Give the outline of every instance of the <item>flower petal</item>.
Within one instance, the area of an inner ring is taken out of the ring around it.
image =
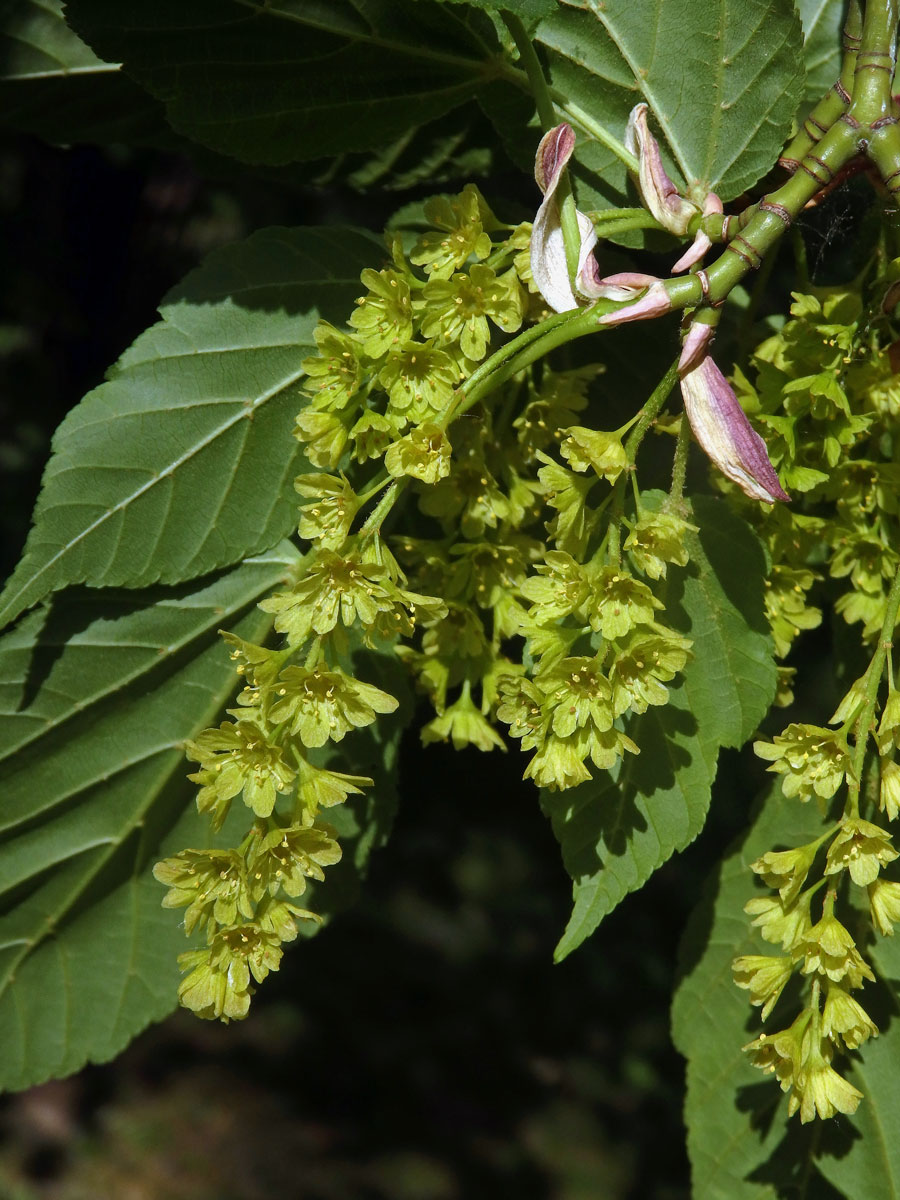
[[[682,376],[681,387],[685,411],[696,438],[713,463],[751,498],[770,503],[778,500],[787,501],[791,498],[782,489],[768,456],[765,442],[753,429],[733,390],[711,357],[707,356]]]
[[[689,371],[699,365],[702,359],[706,356],[715,331],[715,326],[695,319],[691,324],[684,341],[678,367],[679,373],[682,377]]]
[[[535,179],[545,196],[534,221],[531,240],[531,270],[535,283],[546,302],[558,313],[577,308],[579,302],[570,282],[558,202],[555,193],[563,172],[574,150],[575,134],[570,125],[563,123],[545,134],[538,147],[535,163]],[[578,270],[579,278],[586,268],[589,278],[597,269],[590,253],[598,239],[592,223],[585,214],[578,212],[577,217],[581,241]]]
[[[647,115],[649,110],[646,103],[640,103],[631,110],[625,133],[625,147],[639,159],[639,172],[638,187],[645,205],[660,224],[672,232],[682,236],[686,234],[691,220],[699,211],[695,205],[681,196],[677,188],[665,171],[657,142],[649,129]]]
[[[686,270],[701,260],[712,246],[712,241],[702,229],[698,229],[691,246],[685,251],[672,267],[673,274]],[[703,215],[722,214],[724,210],[721,200],[715,193],[709,192],[703,206]]]
[[[660,280],[654,279],[641,298],[632,304],[599,317],[599,323],[606,325],[616,325],[636,320],[660,316],[670,311],[672,306],[668,293]]]

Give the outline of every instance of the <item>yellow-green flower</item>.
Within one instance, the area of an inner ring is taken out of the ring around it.
[[[349,320],[357,331],[365,354],[374,359],[379,358],[390,349],[398,347],[413,337],[413,311],[409,285],[403,277],[391,269],[379,271],[364,269],[361,274],[361,281],[369,291],[357,301],[358,307]]]
[[[851,989],[860,987],[864,979],[874,980],[874,975],[857,950],[853,937],[843,924],[831,913],[826,913],[818,922],[807,930],[801,946],[806,956],[802,969],[804,974],[819,973],[835,983],[845,979]]]
[[[455,751],[471,744],[483,752],[495,749],[506,750],[504,742],[484,716],[476,707],[466,691],[450,707],[424,727],[421,735],[423,744],[450,740]]]
[[[290,665],[281,674],[274,690],[275,700],[269,713],[274,723],[290,722],[290,733],[299,737],[305,746],[311,748],[323,746],[328,742],[340,742],[351,729],[364,727],[376,720],[376,715],[395,711],[398,704],[396,699],[380,689],[349,676],[339,668],[321,664],[311,669]]]
[[[762,1006],[761,1018],[766,1020],[793,972],[793,960],[786,956],[744,955],[733,960],[732,968],[737,986],[749,990],[751,1003],[755,1006]]]
[[[889,821],[895,820],[900,813],[900,764],[892,760],[882,758],[880,784],[879,807],[886,815]]]
[[[376,564],[363,562],[359,554],[353,549],[342,555],[323,547],[315,556],[305,576],[288,591],[276,593],[260,602],[259,607],[264,611],[276,614],[275,629],[287,635],[291,646],[301,646],[311,634],[326,635],[339,624],[350,627],[358,620],[363,627],[371,626],[378,612],[392,610],[395,600],[395,590],[386,579],[386,569]]]
[[[662,602],[656,599],[646,584],[633,578],[628,572],[612,567],[603,567],[592,580],[593,590],[593,602],[590,620],[592,628],[600,632],[605,639],[620,639],[629,634],[636,626],[652,623],[656,610],[663,608]]]
[[[836,874],[848,868],[852,881],[860,886],[867,886],[876,880],[882,867],[898,857],[898,853],[891,845],[890,835],[878,826],[858,818],[845,818],[839,831],[828,850],[825,874]]]
[[[829,981],[822,1019],[822,1032],[824,1036],[836,1042],[839,1037],[849,1049],[856,1049],[867,1039],[878,1035],[878,1029],[860,1005],[843,988]]]
[[[488,257],[492,248],[491,239],[483,227],[496,228],[497,224],[484,199],[474,185],[468,183],[461,194],[454,197],[435,196],[424,204],[424,217],[438,232],[429,232],[420,237],[410,256],[411,263],[423,266],[433,279],[447,279],[471,257],[482,259]]]
[[[519,329],[524,316],[524,297],[514,269],[498,276],[489,266],[475,263],[467,274],[457,273],[448,279],[431,278],[422,292],[423,315],[421,327],[423,336],[432,339],[441,347],[458,344],[464,356],[474,361],[483,360],[490,338],[489,319],[507,333]]]
[[[364,788],[373,786],[373,780],[369,777],[349,775],[315,766],[304,759],[300,759],[298,767],[297,798],[302,807],[301,817],[303,824],[312,824],[319,808],[329,808],[345,802],[349,795],[362,795]]]
[[[347,446],[350,434],[347,422],[335,413],[304,410],[296,418],[294,436],[305,445],[305,453],[310,462],[315,466],[332,470],[337,466]]]
[[[198,924],[234,925],[241,917],[250,919],[254,912],[246,877],[243,858],[234,850],[188,850],[157,863],[152,870],[156,880],[170,888],[161,902],[164,908],[185,907],[184,925],[186,934],[190,934]]]
[[[282,954],[279,938],[273,933],[263,930],[255,922],[223,929],[216,933],[207,947],[180,955],[178,960],[182,971],[188,972],[177,990],[180,1002],[204,1019],[241,1019],[247,1014],[253,989],[250,979],[262,982],[270,971],[278,970]]]
[[[529,612],[530,619],[543,623],[555,622],[578,611],[589,598],[591,591],[583,567],[570,555],[562,551],[550,551],[546,555],[545,562],[536,565],[537,575],[527,578],[520,587],[521,594],[533,604]]]
[[[630,555],[638,569],[654,580],[666,577],[668,563],[685,567],[689,557],[685,539],[688,532],[698,529],[669,511],[655,513],[647,512],[642,514],[631,526],[623,547]]]
[[[566,436],[560,447],[560,452],[575,471],[583,472],[590,468],[594,470],[598,477],[604,478],[610,483],[614,483],[624,470],[628,469],[628,458],[620,438],[615,433],[607,433],[579,426],[572,426],[565,431]]]
[[[596,658],[575,657],[563,659],[534,679],[545,698],[544,707],[549,714],[553,734],[564,739],[577,729],[587,726],[600,733],[610,730],[613,722],[611,686],[603,673],[601,665]]]
[[[797,797],[805,803],[813,794],[821,800],[831,799],[852,767],[845,738],[842,733],[806,724],[791,724],[770,743],[761,741],[754,742],[754,751],[760,757],[771,762],[770,771],[783,775],[782,790],[787,798]]]
[[[829,1119],[839,1112],[849,1115],[855,1112],[863,1095],[829,1065],[826,1053],[830,1053],[830,1043],[824,1041],[821,1048],[811,1054],[808,1061],[794,1076],[792,1093],[789,1100],[788,1110],[789,1116],[799,1110],[801,1123],[808,1123],[817,1116],[821,1119]]]
[[[294,482],[294,488],[297,493],[312,502],[300,506],[299,534],[302,538],[318,541],[320,545],[330,549],[338,549],[345,540],[360,505],[359,499],[343,473],[338,476],[311,473],[298,476]]]
[[[193,781],[202,784],[197,803],[200,808],[215,801],[223,803],[243,792],[243,800],[257,816],[265,817],[271,814],[278,794],[292,790],[295,772],[285,760],[281,748],[268,742],[265,733],[248,719],[235,722],[222,722],[218,729],[207,729],[184,745],[188,757],[200,763],[203,771],[187,776]]]
[[[664,705],[668,699],[667,683],[684,667],[690,654],[691,642],[672,631],[656,625],[659,632],[632,631],[624,640],[617,642],[615,659],[610,669],[609,677],[612,688],[613,710],[616,717],[629,709],[639,714],[644,713],[650,705]]]
[[[249,884],[255,900],[259,902],[265,894],[276,896],[279,891],[292,898],[302,895],[306,889],[307,877],[321,881],[324,877],[323,868],[341,861],[341,849],[329,830],[298,824],[281,828],[276,828],[255,838],[249,849],[247,867]]]
[[[304,390],[312,394],[314,407],[321,410],[342,409],[355,396],[361,385],[363,377],[363,353],[360,340],[353,335],[339,330],[325,321],[320,321],[313,332],[319,353],[305,359],[302,365],[308,377],[304,383]]]
[[[379,374],[379,383],[388,392],[391,409],[417,423],[432,419],[440,413],[450,399],[459,380],[459,371],[451,356],[433,346],[433,341],[420,342],[409,341],[391,351]]]
[[[787,905],[780,897],[754,897],[744,905],[744,912],[753,917],[752,924],[760,928],[761,936],[768,942],[781,943],[783,950],[790,951],[800,944],[806,936],[811,926],[809,911],[811,897],[810,893],[806,893]]]
[[[411,431],[411,433],[390,445],[385,454],[385,467],[395,479],[407,474],[429,485],[449,475],[451,448],[449,440],[441,428],[431,423],[424,423]]]
[[[814,860],[822,839],[817,840],[792,850],[767,852],[750,864],[750,869],[761,876],[768,887],[779,890],[780,898],[784,905],[790,906],[801,890]]]
[[[877,879],[868,888],[868,897],[873,924],[883,936],[893,936],[893,924],[900,921],[900,883]]]

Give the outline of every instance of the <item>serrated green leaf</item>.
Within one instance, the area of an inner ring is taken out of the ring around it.
[[[71,590],[54,596],[51,606],[31,614],[0,641],[0,755],[4,776],[0,837],[0,1088],[22,1088],[117,1054],[138,1031],[176,1007],[177,955],[188,947],[178,915],[161,907],[163,890],[150,874],[154,861],[190,846],[236,844],[253,817],[238,803],[218,837],[196,812],[181,743],[211,723],[236,690],[237,677],[217,630],[223,626],[252,641],[264,639],[272,620],[251,605],[280,584],[299,558],[288,542],[279,548],[201,584],[136,592]],[[358,673],[392,689],[403,703],[394,715],[342,742],[337,769],[373,776],[377,786],[327,814],[341,835],[345,857],[315,889],[313,908],[326,917],[354,899],[368,855],[386,836],[395,810],[394,764],[409,705],[397,663],[365,654]]]
[[[295,525],[296,501],[291,482],[302,466],[300,451],[290,432],[304,398],[297,390],[304,358],[315,350],[312,333],[320,314],[341,324],[353,306],[360,268],[383,257],[382,244],[370,234],[326,226],[314,230],[269,229],[215,253],[167,296],[161,308],[163,320],[141,335],[110,372],[108,381],[90,393],[57,430],[24,556],[0,597],[0,625],[5,624],[53,590],[72,583],[135,587],[178,582],[230,564],[277,542]]]
[[[104,62],[69,29],[62,16],[62,0],[0,0],[0,78],[12,81],[64,76],[71,73],[104,71],[114,73],[118,71],[118,65]]]
[[[686,184],[701,193],[713,188],[726,202],[751,186],[772,167],[785,141],[805,83],[800,22],[790,0],[592,0],[573,0],[541,23],[536,37],[546,50],[552,85],[563,96],[562,112],[578,128],[577,107],[621,142],[630,109],[643,98],[649,105],[667,153]],[[580,208],[591,209],[622,202],[626,194],[626,170],[612,152],[584,131],[577,152]]]
[[[777,782],[768,793],[747,836],[727,856],[709,881],[686,931],[680,953],[680,982],[674,998],[672,1015],[675,1044],[687,1060],[687,1096],[685,1110],[695,1200],[768,1200],[776,1197],[833,1195],[819,1174],[847,1197],[896,1198],[900,1193],[900,1151],[896,1136],[898,1093],[896,1040],[900,1026],[900,954],[895,939],[881,939],[867,951],[886,985],[867,985],[859,998],[881,1029],[881,1037],[866,1043],[852,1061],[838,1059],[836,1066],[866,1095],[855,1116],[801,1126],[798,1117],[787,1118],[787,1100],[773,1078],[750,1066],[740,1048],[761,1033],[758,1015],[732,980],[731,963],[738,954],[772,954],[772,949],[751,926],[742,905],[761,892],[748,865],[767,850],[803,845],[822,833],[823,823],[817,807],[785,799]],[[782,1001],[766,1027],[783,1028],[797,1015],[794,1006]]]
[[[421,0],[225,0],[107,0],[67,0],[67,19],[102,56],[124,62],[126,72],[164,103],[174,130],[216,151],[252,163],[282,164],[359,151],[376,151],[473,100],[494,81],[507,80],[506,87],[521,85],[522,76],[500,53],[493,25],[484,14]]]
[[[113,1056],[144,1026],[174,1008],[178,974],[175,957],[184,947],[184,935],[172,913],[160,908],[161,892],[149,873],[155,859],[208,838],[208,822],[194,811],[180,742],[211,722],[234,690],[234,670],[216,631],[224,623],[251,641],[264,636],[270,619],[249,606],[275,586],[298,556],[288,544],[200,586],[141,593],[71,591],[54,597],[51,608],[33,612],[0,642],[0,748],[4,785],[0,822],[0,1045],[0,1087],[20,1088]]]
[[[700,495],[691,499],[692,521],[700,530],[685,536],[692,566],[686,571],[673,570],[665,597],[668,622],[694,640],[694,658],[685,674],[685,697],[699,725],[722,746],[740,748],[754,732],[773,701],[777,685],[777,672],[770,629],[764,613],[763,593],[766,565],[762,546],[747,524],[720,500]],[[652,506],[649,496],[644,498],[645,505]]]
[[[639,756],[626,756],[616,772],[600,776],[572,791],[542,794],[542,806],[561,845],[564,863],[573,881],[573,913],[555,953],[559,960],[578,947],[629,892],[637,890],[673,853],[686,847],[702,829],[707,815],[719,748],[740,745],[751,735],[774,698],[777,681],[772,644],[763,609],[764,556],[760,544],[748,526],[721,501],[699,496],[694,503],[693,521],[700,531],[689,536],[691,562],[684,571],[669,567],[663,621],[693,639],[693,654],[677,687],[671,688],[669,704],[628,720],[625,729],[642,750]],[[663,493],[647,493],[641,499],[647,509],[658,508]]]
[[[841,34],[846,8],[843,0],[797,0],[797,6],[802,24],[804,39],[804,60],[806,71],[805,99],[814,102],[820,100],[839,77],[841,65]]]
[[[578,947],[627,894],[640,888],[672,854],[690,844],[705,824],[718,749],[715,741],[700,738],[698,727],[687,707],[683,688],[670,689],[670,700],[664,709],[652,708],[626,726],[641,749],[640,756],[629,756],[614,777],[609,772],[575,789],[557,793],[541,792],[541,805],[561,846],[564,864],[573,881],[573,911],[553,957],[559,962]]]
[[[681,950],[683,976],[674,998],[672,1014],[674,1043],[688,1061],[685,1112],[695,1200],[773,1200],[789,1180],[789,1163],[778,1152],[787,1133],[804,1138],[797,1121],[793,1129],[787,1123],[786,1106],[778,1085],[749,1064],[740,1048],[759,1034],[758,1017],[747,1001],[747,994],[734,985],[730,964],[737,954],[770,952],[743,912],[743,905],[756,892],[749,863],[770,848],[804,844],[821,829],[817,806],[785,801],[777,783],[745,842],[723,861],[686,931]]]

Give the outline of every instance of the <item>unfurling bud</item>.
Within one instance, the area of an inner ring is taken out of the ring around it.
[[[535,161],[535,179],[544,196],[533,225],[531,241],[531,270],[535,283],[546,302],[558,313],[577,308],[579,302],[573,290],[569,275],[559,206],[556,196],[557,187],[575,146],[575,134],[570,125],[563,123],[547,132],[539,144]],[[579,278],[589,258],[593,264],[591,275],[598,273],[591,252],[598,239],[592,223],[584,213],[576,212],[581,239],[578,267]]]
[[[605,290],[598,291],[598,295],[608,299],[628,299],[630,294],[637,295],[640,289],[645,289],[639,299],[623,308],[605,314],[598,319],[600,323],[606,325],[614,325],[662,315],[670,311],[672,306],[668,293],[661,280],[654,277],[626,273],[608,277],[597,285]],[[622,285],[624,280],[643,280],[640,284]]]
[[[695,319],[691,323],[684,341],[678,367],[679,373],[682,377],[687,373],[697,367],[708,354],[709,347],[715,333],[715,325]]]
[[[753,429],[734,392],[712,358],[707,355],[682,375],[681,386],[685,412],[698,442],[715,465],[750,497],[764,502],[787,501],[791,498],[782,489],[768,456],[765,442]]]
[[[545,301],[558,313],[578,308],[579,303],[604,299],[616,301],[636,300],[633,304],[600,318],[601,323],[611,325],[663,314],[672,308],[668,295],[657,277],[629,272],[602,278],[592,251],[598,240],[592,223],[586,215],[575,210],[581,239],[574,289],[569,274],[560,212],[556,193],[560,180],[574,149],[575,135],[571,127],[564,123],[546,133],[539,144],[535,162],[535,179],[545,196],[533,223],[531,242],[531,270],[534,281]]]
[[[639,159],[638,187],[645,206],[664,228],[680,236],[687,234],[690,222],[700,211],[697,206],[680,195],[677,188],[664,169],[658,143],[649,130],[647,115],[648,107],[646,103],[640,103],[631,110],[625,133],[625,144],[627,149]]]

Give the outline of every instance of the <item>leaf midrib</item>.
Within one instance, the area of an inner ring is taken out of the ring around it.
[[[132,671],[122,675],[97,692],[85,703],[73,707],[59,717],[46,720],[33,735],[18,743],[7,752],[0,752],[0,763],[60,729],[69,721],[80,717],[118,691],[126,689],[151,670],[155,670],[170,657],[179,653],[194,641],[206,635],[211,629],[220,627],[223,619],[221,607],[208,605],[180,605],[176,602],[162,600],[159,605],[187,612],[208,609],[209,617],[200,625],[196,625],[181,638],[159,647],[158,643],[115,642],[116,648],[156,651],[152,664],[136,665]],[[256,556],[244,560],[243,566],[292,565],[290,560],[273,552],[272,557]],[[47,649],[60,648],[70,644],[82,649],[108,650],[109,644],[76,640],[71,643],[52,642],[46,641],[42,643]],[[17,826],[13,825],[0,825],[0,837]],[[29,814],[27,819],[31,820],[35,814]],[[0,712],[0,716],[14,715]]]
[[[0,614],[0,623],[5,623],[9,619],[7,614],[23,594],[33,589],[35,583],[48,573],[58,561],[108,521],[163,481],[172,476],[175,471],[211,445],[241,421],[248,420],[253,413],[306,374],[301,368],[249,404],[244,403],[237,412],[162,470],[156,473],[153,478],[115,504],[64,545],[19,587],[17,592],[7,600]]]

